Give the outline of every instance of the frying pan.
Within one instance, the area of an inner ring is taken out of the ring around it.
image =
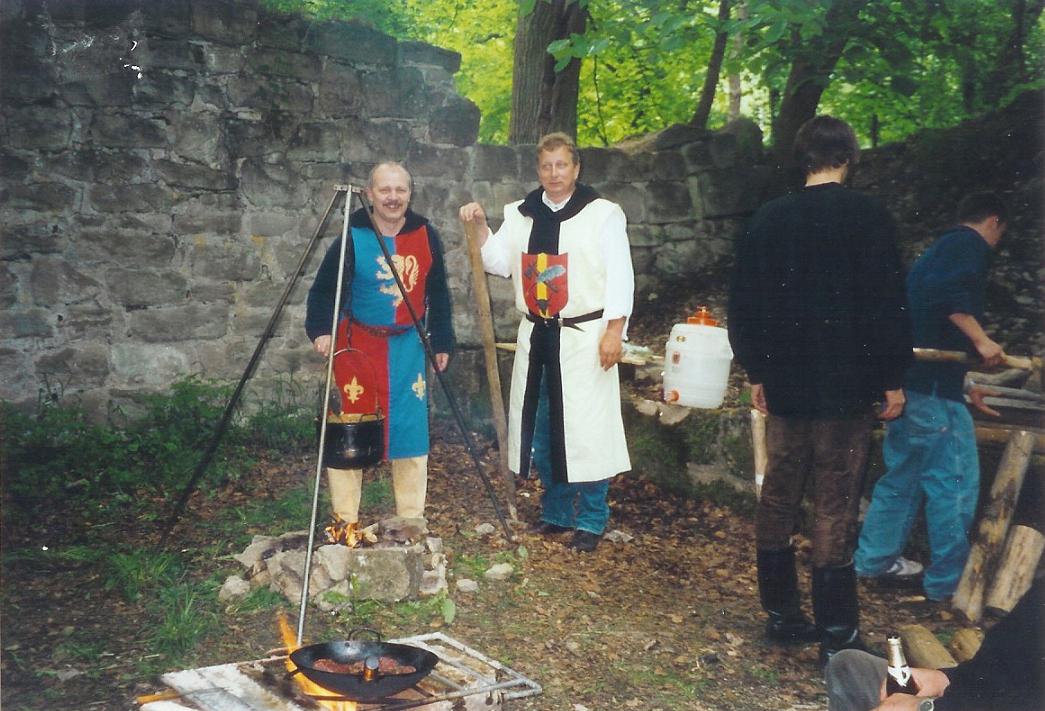
[[[350,700],[363,701],[388,697],[412,686],[429,674],[438,662],[438,657],[430,651],[408,645],[375,641],[364,641],[352,639],[356,633],[365,631],[380,636],[373,630],[362,628],[350,631],[347,641],[336,641],[306,646],[295,650],[289,656],[299,672],[315,683]],[[342,664],[346,664],[365,660],[370,657],[389,657],[399,665],[413,666],[416,671],[407,674],[379,675],[369,681],[364,680],[362,673],[356,674],[330,672],[315,668],[315,663],[323,658]]]

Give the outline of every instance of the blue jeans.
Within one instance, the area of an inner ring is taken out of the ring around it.
[[[963,571],[969,551],[968,536],[979,494],[979,462],[972,419],[963,403],[909,390],[903,415],[888,425],[883,450],[887,472],[876,484],[861,532],[855,562],[858,576],[875,576],[884,573],[902,552],[920,506],[924,500],[932,563],[924,570],[923,585],[926,596],[939,601],[953,595]]]
[[[543,487],[541,499],[542,512],[541,520],[548,523],[601,535],[605,530],[610,514],[607,498],[609,486],[609,479],[599,481],[571,483],[554,481],[551,471],[550,412],[546,391],[542,382],[535,422],[535,430],[532,445],[532,460],[538,471]]]

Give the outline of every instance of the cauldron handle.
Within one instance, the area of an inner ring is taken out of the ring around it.
[[[350,630],[347,636],[348,641],[355,641],[357,633],[369,633],[375,637],[374,642],[381,642],[383,638],[380,632],[372,628],[364,627],[358,627]]]

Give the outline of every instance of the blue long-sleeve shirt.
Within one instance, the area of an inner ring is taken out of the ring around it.
[[[958,226],[944,233],[916,260],[907,277],[907,295],[915,347],[949,350],[969,351],[972,345],[969,339],[948,317],[956,313],[968,314],[982,322],[987,277],[992,251],[981,235],[970,227]],[[908,370],[905,377],[905,388],[961,402],[963,398],[963,384],[967,366],[957,363],[916,362]]]

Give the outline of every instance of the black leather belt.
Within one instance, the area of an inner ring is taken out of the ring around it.
[[[412,329],[412,326],[393,326],[395,327],[365,324],[353,318],[351,322],[352,327],[357,327],[373,336],[381,338],[388,338],[403,334]]]
[[[548,328],[555,327],[559,328],[566,327],[573,328],[580,330],[576,324],[582,323],[599,319],[603,316],[603,309],[597,310],[580,316],[564,318],[557,317],[553,318],[544,318],[528,312],[524,315],[528,320],[540,326]]]

